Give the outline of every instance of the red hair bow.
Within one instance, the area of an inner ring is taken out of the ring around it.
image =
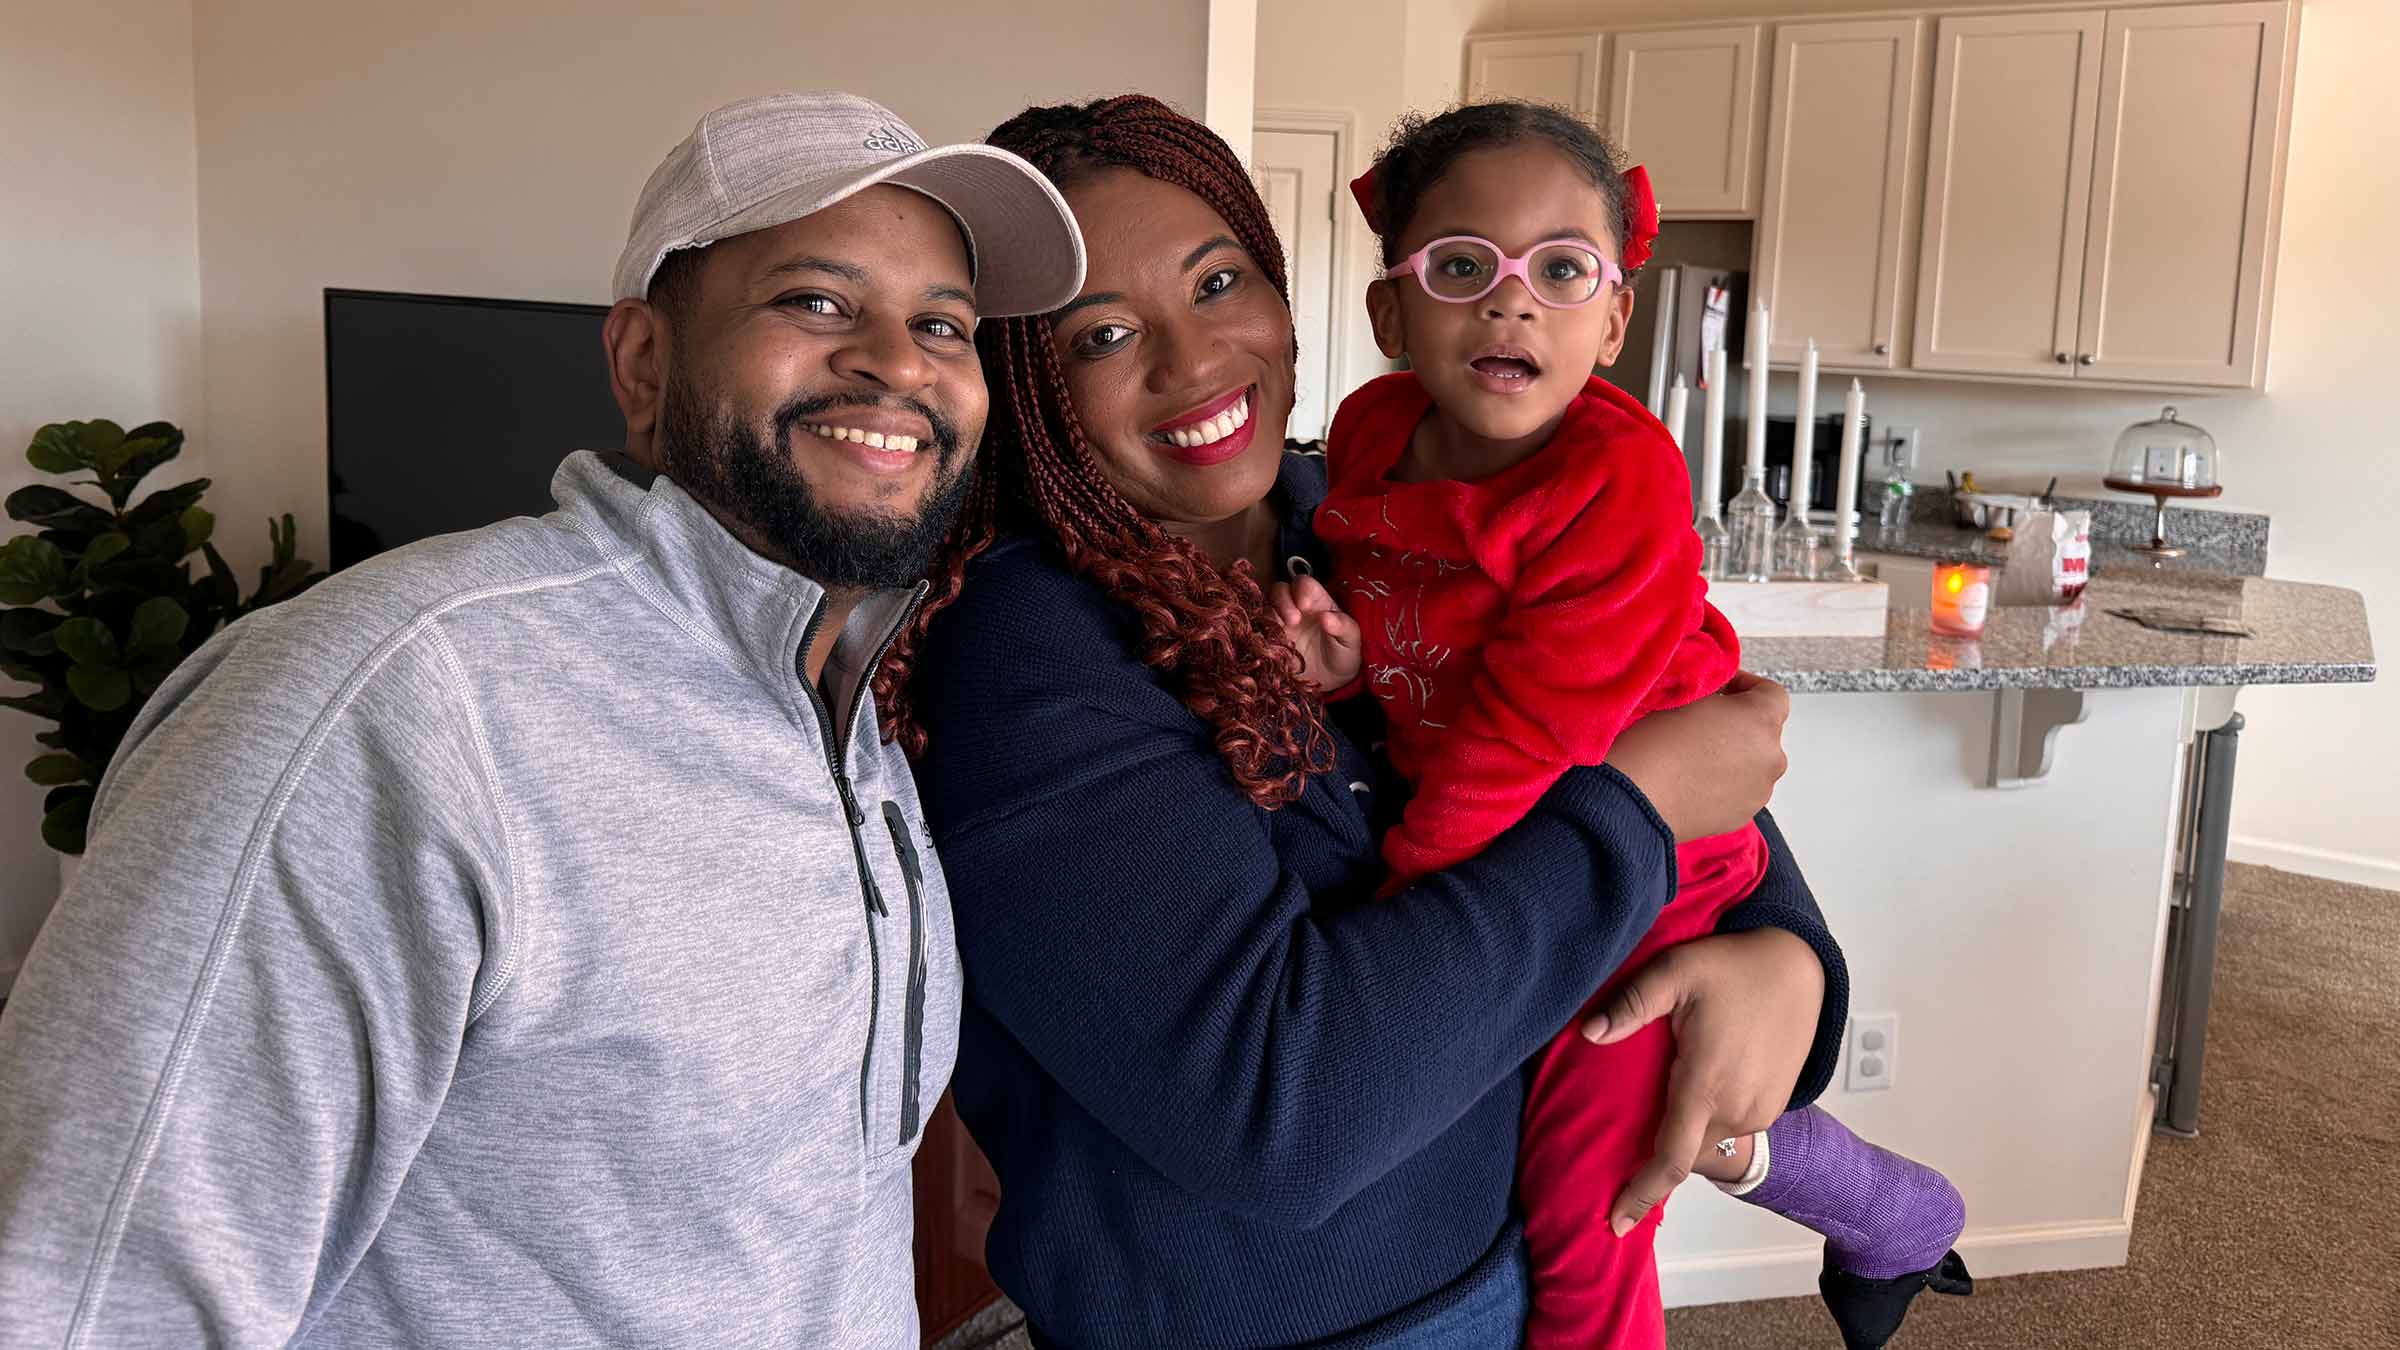
[[[1375,206],[1375,190],[1379,165],[1374,165],[1350,182],[1349,188],[1370,229],[1381,235],[1383,229]]]
[[[1653,243],[1659,232],[1659,210],[1646,167],[1637,165],[1627,170],[1624,177],[1629,196],[1630,236],[1623,242],[1621,266],[1628,272],[1638,269],[1649,259]]]

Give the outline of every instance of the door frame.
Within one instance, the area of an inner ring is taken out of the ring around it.
[[[1254,110],[1253,147],[1258,133],[1277,132],[1332,135],[1337,182],[1331,186],[1333,193],[1329,267],[1331,288],[1325,349],[1322,357],[1328,431],[1334,411],[1348,390],[1344,386],[1352,309],[1363,302],[1363,284],[1353,293],[1342,285],[1355,255],[1353,234],[1366,228],[1362,219],[1342,210],[1342,199],[1353,171],[1352,152],[1358,141],[1355,113],[1345,110],[1262,105]]]

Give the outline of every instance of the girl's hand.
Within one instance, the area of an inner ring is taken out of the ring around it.
[[[1765,805],[1788,764],[1780,742],[1791,704],[1788,692],[1774,682],[1743,671],[1719,694],[1679,708],[1648,714],[1621,732],[1606,758],[1646,796],[1679,841],[1725,834],[1749,822]]]
[[[1357,678],[1361,665],[1360,629],[1355,619],[1342,610],[1324,586],[1312,576],[1302,576],[1294,582],[1275,582],[1267,594],[1287,637],[1302,659],[1302,678],[1314,684],[1321,693],[1341,689]]]
[[[1706,1143],[1763,1130],[1784,1112],[1811,1049],[1824,1000],[1824,970],[1818,957],[1799,937],[1779,929],[1763,928],[1746,933],[1705,937],[1671,949],[1644,967],[1617,992],[1603,1015],[1586,1020],[1584,1036],[1599,1044],[1615,1043],[1658,1017],[1669,1017],[1677,1048],[1653,1155],[1625,1186],[1612,1205],[1611,1228],[1620,1237],[1683,1181]]]

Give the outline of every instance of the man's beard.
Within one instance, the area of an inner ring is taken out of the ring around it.
[[[774,445],[763,442],[756,428],[725,412],[708,413],[703,393],[686,370],[673,369],[661,398],[659,448],[667,475],[695,499],[742,526],[780,562],[834,592],[907,586],[926,576],[973,483],[973,457],[962,450],[958,427],[921,399],[846,393],[793,399],[773,417]],[[842,407],[902,407],[925,419],[932,431],[915,454],[936,454],[935,476],[913,516],[878,509],[834,510],[820,503],[789,453],[794,437],[814,435],[801,425]]]

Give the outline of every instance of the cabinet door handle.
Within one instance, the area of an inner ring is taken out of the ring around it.
[[[2078,357],[2078,364],[2087,367],[2096,365],[2096,357],[2088,352]]]
[[[2063,351],[2055,353],[2055,362],[2062,365],[2070,364],[2070,355]]]
[[[1888,342],[1876,342],[1873,347],[1873,353],[1880,356],[1889,355],[1890,349]]]

